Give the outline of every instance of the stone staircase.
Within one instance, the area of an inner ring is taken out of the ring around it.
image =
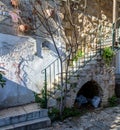
[[[6,109],[0,111],[0,130],[35,130],[43,128],[48,127],[51,125],[51,122],[48,116],[48,111],[47,109],[43,109],[39,108],[38,104],[34,103],[26,105],[23,106],[15,107],[14,107]]]
[[[115,87],[116,96],[120,98],[120,74],[116,74],[115,83],[116,81],[116,89]]]

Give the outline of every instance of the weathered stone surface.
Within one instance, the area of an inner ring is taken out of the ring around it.
[[[4,76],[6,79],[6,84],[4,88],[1,88],[0,86],[0,107],[7,107],[19,105],[32,102],[34,101],[34,95],[33,91],[37,93],[40,93],[44,85],[44,75],[45,74],[41,73],[42,69],[46,66],[52,61],[56,58],[56,56],[51,54],[53,53],[52,52],[48,50],[44,50],[41,52],[43,52],[42,56],[45,58],[41,58],[40,55],[35,55],[36,52],[40,52],[36,49],[41,49],[40,46],[42,44],[40,40],[35,40],[35,39],[28,36],[24,36],[24,37],[9,35],[0,33],[0,71],[2,71],[6,74]],[[58,73],[57,70],[56,73]]]
[[[78,71],[77,75],[78,75],[77,77],[73,75],[70,79],[69,84],[72,84],[68,87],[70,87],[68,93],[67,91],[66,106],[69,107],[73,107],[74,105],[75,100],[77,95],[79,91],[82,87],[83,85],[89,81],[93,80],[94,81],[98,84],[99,95],[101,99],[101,106],[107,106],[108,104],[108,98],[110,98],[114,95],[115,83],[115,74],[114,67],[106,67],[106,66],[103,61],[100,60],[100,61],[95,60],[90,62],[82,69],[83,70]],[[55,93],[55,97],[57,100],[57,98],[60,94]],[[101,66],[100,67],[102,61],[102,63],[103,65]]]
[[[107,0],[103,1],[102,1],[90,0],[92,1],[87,1],[87,4],[85,9],[84,6],[84,1],[77,1],[75,5],[73,6],[78,5],[76,6],[78,10],[79,11],[73,11],[72,14],[73,20],[72,18],[72,23],[71,25],[69,18],[70,20],[71,16],[67,7],[64,1],[62,7],[61,5],[61,10],[60,10],[64,16],[64,18],[62,21],[63,26],[65,30],[66,37],[68,37],[68,39],[71,39],[72,37],[73,28],[73,23],[75,26],[76,32],[76,33],[78,37],[77,41],[83,44],[83,45],[87,43],[85,51],[87,52],[88,50],[95,49],[96,46],[99,40],[98,31],[100,30],[97,28],[101,27],[98,25],[102,25],[102,37],[106,38],[110,37],[111,33],[112,21],[112,11],[111,9],[113,5],[112,6],[112,1],[108,2]],[[71,5],[72,7],[72,4]],[[104,8],[105,7],[107,8]]]
[[[35,129],[37,125],[38,128],[44,128],[41,126],[47,127],[51,125],[50,119],[48,117],[48,110],[46,109],[42,109],[37,105],[39,104],[33,103],[31,104],[29,104],[17,107],[8,108],[0,111],[0,130],[13,129],[26,129],[26,127],[30,130],[31,130],[31,125],[35,124],[34,125],[33,127],[32,125],[32,129]]]
[[[48,101],[48,107],[56,107],[57,105],[57,101],[54,99],[53,98],[49,98]]]
[[[73,37],[73,31],[74,27],[75,27],[76,31],[76,33],[79,37],[78,42],[82,43],[83,45],[87,43],[87,44],[85,48],[85,52],[87,52],[92,49],[95,48],[98,42],[98,25],[100,24],[104,25],[108,25],[107,29],[106,27],[102,28],[103,32],[103,38],[108,36],[110,31],[111,23],[112,14],[111,13],[112,1],[108,2],[107,0],[103,1],[98,1],[92,0],[87,2],[86,8],[84,8],[84,4],[86,4],[82,1],[79,2],[82,2],[78,4],[80,11],[80,12],[73,11],[73,21],[72,25],[69,20],[70,17],[69,10],[64,3],[61,7],[61,17],[63,26],[66,34],[69,38]],[[111,79],[110,77],[114,77],[114,73],[112,72],[108,72],[108,70],[104,67],[98,67],[96,70],[96,64],[100,64],[96,62],[92,62],[90,66],[92,67],[86,67],[86,71],[84,68],[84,73],[80,74],[79,80],[75,77],[71,78],[70,81],[72,83],[77,83],[77,90],[76,88],[72,88],[70,94],[71,92],[71,98],[72,104],[70,105],[71,107],[74,103],[75,98],[77,93],[80,89],[87,81],[91,80],[95,80],[100,86],[103,95],[102,102],[106,103],[108,97],[111,97],[113,93],[108,92],[115,89],[114,88],[114,78]],[[37,66],[42,66],[47,61],[45,60],[43,61],[33,56],[35,54],[29,54],[25,55],[25,61],[21,61],[20,56],[26,54],[26,48],[25,50],[23,53],[23,51],[16,53],[10,55],[10,57],[14,57],[12,56],[14,55],[15,60],[18,59],[17,61],[19,68],[16,68],[19,70],[16,70],[15,75],[17,72],[17,77],[20,83],[21,82],[25,87],[28,82],[30,82],[30,86],[32,90],[36,85],[37,93],[41,88],[37,87],[43,85],[43,77],[41,76],[41,82],[36,74],[40,76],[40,72],[39,74],[37,73],[38,69],[41,69]],[[54,20],[51,17],[49,21],[51,24],[49,25],[54,25],[51,27],[55,27],[51,29],[55,30],[54,29],[56,30],[56,25]],[[55,94],[55,98],[57,98],[60,96],[60,92],[56,92]],[[27,73],[25,70],[29,71],[31,75],[26,78]],[[35,83],[29,81],[33,80],[31,78],[31,77],[35,77]],[[27,52],[31,52],[35,53],[34,49],[31,47],[29,47],[33,49],[28,51]],[[11,50],[11,46],[10,45],[7,49],[7,51]],[[5,55],[6,50],[2,52],[2,55]],[[33,74],[33,69],[32,71],[31,68],[36,68]],[[21,81],[23,77],[25,81],[26,79],[26,82]],[[29,66],[27,63],[29,59],[30,61]],[[20,74],[20,70],[18,69],[23,69],[23,70]],[[91,42],[90,37],[92,37],[92,44]],[[5,29],[4,28],[3,25],[1,30]],[[56,104],[52,99],[54,105],[53,106]],[[91,35],[88,37],[89,32]],[[21,47],[19,45],[19,47],[16,51]],[[31,63],[32,60],[35,63]],[[44,63],[41,65],[41,61]],[[27,48],[29,46],[24,46]],[[73,28],[73,24],[74,24],[75,25]],[[112,82],[110,84],[109,80],[110,81]],[[40,31],[38,31],[39,35]],[[28,59],[26,59],[27,56]],[[36,63],[35,65],[33,64]]]
[[[72,88],[72,85],[70,91],[71,96],[69,98],[69,103],[67,104],[72,103],[73,105],[69,105],[69,106],[73,106],[74,105],[74,104],[75,98],[78,92],[82,87],[84,84],[91,80],[93,80],[98,83],[99,87],[100,87],[99,90],[100,92],[99,93],[101,97],[102,102],[100,106],[109,104],[106,102],[108,102],[108,98],[112,97],[114,95],[115,83],[115,79],[112,77],[115,77],[115,74],[112,72],[114,72],[114,68],[110,67],[111,68],[106,68],[105,66],[103,67],[97,66],[97,69],[96,67],[96,63],[99,64],[100,64],[100,62],[92,61],[83,69],[83,72],[77,75],[80,75],[79,78],[78,83],[76,80],[77,86],[74,88]],[[87,76],[85,75],[83,79],[82,78],[81,76],[82,74],[87,74]],[[101,74],[101,70],[105,71]],[[91,65],[92,65],[92,70],[91,67],[88,66]],[[86,72],[90,71],[89,72],[89,73]],[[71,97],[71,101],[70,99]]]
[[[66,107],[72,108],[70,107],[72,107],[72,98],[70,97],[66,97]]]
[[[62,97],[61,96],[61,90],[56,90],[55,95],[54,94],[55,99]]]

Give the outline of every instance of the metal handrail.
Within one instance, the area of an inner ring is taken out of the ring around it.
[[[58,57],[48,65],[43,69],[42,69],[41,73],[44,73],[45,69],[49,68],[49,67],[59,59],[59,57]]]
[[[75,66],[72,66],[71,69],[73,70],[68,70],[68,74],[67,72],[68,78],[70,78],[70,76],[75,74],[76,72],[77,71],[84,66],[95,56],[99,53],[100,55],[101,51],[101,48],[102,50],[105,46],[105,44],[106,43],[102,42],[102,38],[104,37],[101,37],[102,33],[102,26],[100,26],[96,28],[91,32],[93,33],[90,33],[86,36],[85,36],[83,40],[85,40],[84,43],[84,55],[83,57],[79,57],[78,61],[75,62]],[[57,75],[59,80],[59,74],[61,74],[61,70],[59,70],[59,63],[60,65],[59,57],[57,57],[57,58],[44,68],[41,72],[42,73],[46,74],[45,75],[45,83],[44,90],[45,88],[45,93],[46,99],[45,97],[46,103],[46,108],[47,106],[47,99],[48,93],[47,95],[48,85],[50,85],[50,90],[51,88],[51,84],[54,83],[55,83],[55,79]],[[93,43],[94,37],[93,40],[91,37],[90,42],[92,42],[93,44],[93,50],[92,48],[89,52],[85,52],[86,43],[87,44],[88,44],[86,40],[87,40],[88,37],[92,35],[96,30],[96,35],[94,36],[96,36],[99,43],[96,42],[96,43]],[[69,53],[62,61],[63,62],[67,61],[68,57],[69,56],[73,53]],[[56,64],[58,68],[57,72],[55,72],[56,70],[56,66],[55,66]],[[49,71],[49,77],[47,77],[47,71]],[[112,46],[112,43],[109,45]],[[94,52],[93,54],[91,53]],[[66,73],[65,71],[64,73]]]

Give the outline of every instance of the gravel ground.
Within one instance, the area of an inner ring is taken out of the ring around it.
[[[40,130],[120,130],[120,105],[116,106],[118,107],[106,108],[102,109],[102,108],[97,109],[92,111],[92,112],[87,113],[80,117],[75,117],[71,118],[71,117],[66,119],[62,122],[58,121],[60,122],[54,122],[51,127],[42,129]]]

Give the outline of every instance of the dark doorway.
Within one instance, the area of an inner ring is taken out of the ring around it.
[[[89,81],[82,86],[82,87],[77,94],[76,99],[74,104],[75,106],[80,108],[83,107],[88,107],[89,105],[90,108],[94,108],[97,106],[94,106],[94,104],[99,102],[98,107],[100,104],[100,88],[98,84],[94,80],[90,80],[92,81]]]
[[[95,96],[99,96],[99,92],[98,85],[95,81],[87,81],[89,82],[85,83],[79,91],[77,95],[77,96],[82,94],[84,96],[87,98],[93,98]]]

